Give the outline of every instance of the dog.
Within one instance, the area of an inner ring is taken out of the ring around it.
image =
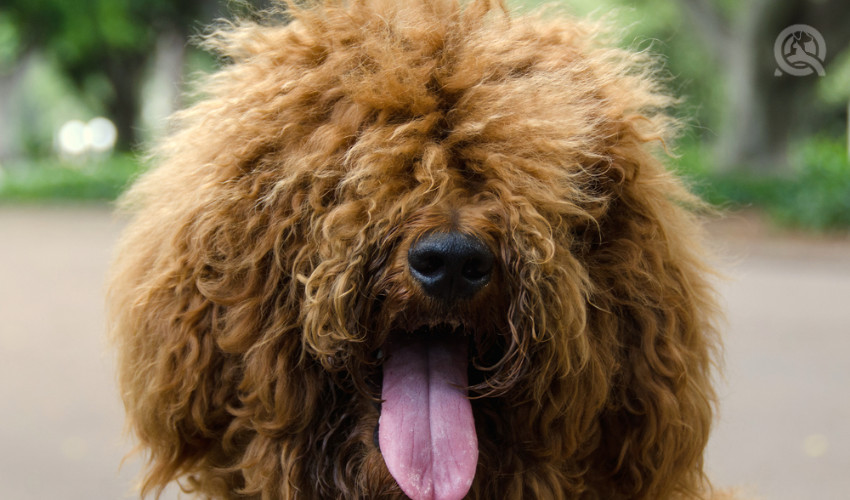
[[[652,55],[611,47],[597,25],[560,15],[511,13],[496,1],[342,0],[311,4],[289,2],[270,20],[223,23],[203,43],[221,56],[224,66],[204,81],[201,99],[173,117],[173,130],[152,152],[154,166],[125,195],[121,205],[133,215],[116,251],[108,291],[109,328],[118,353],[119,381],[129,425],[147,459],[140,494],[158,494],[172,481],[205,498],[318,499],[682,499],[727,498],[707,480],[702,463],[716,401],[711,382],[720,345],[711,261],[697,219],[702,205],[664,165],[659,152],[678,126],[668,111],[677,102],[662,89]]]

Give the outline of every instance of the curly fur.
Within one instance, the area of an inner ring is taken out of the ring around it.
[[[142,494],[157,493],[172,480],[208,498],[404,498],[372,440],[377,418],[379,351],[389,332],[449,315],[462,323],[477,345],[470,391],[480,446],[478,469],[468,498],[623,499],[708,498],[712,493],[702,469],[715,396],[710,384],[716,340],[715,309],[700,232],[690,209],[700,205],[662,165],[650,149],[668,137],[674,122],[663,113],[674,102],[658,87],[649,55],[605,47],[596,26],[561,17],[509,15],[503,6],[489,2],[356,0],[312,6],[287,5],[288,22],[261,24],[243,21],[217,29],[206,41],[227,63],[204,83],[205,98],[174,117],[175,131],[158,146],[155,167],[138,180],[123,202],[136,213],[118,248],[109,291],[110,329],[119,349],[120,383],[130,425],[149,458]],[[482,295],[450,311],[425,297],[406,271],[407,248],[423,234],[448,227],[479,237],[499,260],[492,283]]]

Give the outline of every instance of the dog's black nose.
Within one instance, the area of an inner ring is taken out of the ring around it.
[[[419,282],[426,294],[436,299],[450,301],[471,297],[489,282],[493,270],[494,256],[487,246],[475,237],[456,232],[448,233],[430,233],[418,240],[408,251],[408,263],[411,274]]]

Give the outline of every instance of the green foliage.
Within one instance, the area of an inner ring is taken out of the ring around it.
[[[128,0],[93,0],[78,2],[67,2],[52,0],[9,0],[9,12],[15,22],[27,30],[21,33],[24,44],[45,46],[56,55],[61,63],[74,70],[90,67],[94,58],[109,50],[123,51],[129,49],[137,52],[146,50],[153,41],[148,25],[144,21],[142,5],[135,6]]]
[[[803,142],[792,155],[795,168],[792,175],[783,177],[754,174],[743,170],[730,173],[719,173],[713,170],[711,156],[707,147],[689,137],[680,148],[678,158],[674,163],[674,167],[707,202],[724,209],[734,209],[750,207],[764,209],[778,224],[822,231],[850,228],[850,163],[848,159],[846,145],[843,140],[815,136]]]
[[[0,75],[9,70],[16,61],[19,56],[20,48],[20,37],[18,27],[9,16],[0,10]]]
[[[794,225],[821,230],[839,227],[850,227],[850,166],[845,142],[816,137],[805,142],[795,155],[796,177],[789,190],[787,203],[777,204],[773,209],[774,214],[782,220]]]
[[[94,161],[84,165],[53,160],[34,161],[18,165],[11,165],[0,172],[0,202],[65,201],[110,201],[115,199],[143,169],[139,159],[131,155],[119,155],[100,161]]]
[[[818,80],[818,94],[826,103],[837,104],[844,104],[850,101],[850,47],[846,47],[829,65],[829,70],[826,75]]]

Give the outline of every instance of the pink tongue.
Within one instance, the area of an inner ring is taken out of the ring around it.
[[[414,500],[457,500],[465,496],[471,485],[477,464],[478,448],[471,406],[464,388],[468,385],[466,345],[461,339],[431,338],[422,335],[388,344],[383,371],[382,406],[379,424],[379,445],[389,471],[406,494]]]

